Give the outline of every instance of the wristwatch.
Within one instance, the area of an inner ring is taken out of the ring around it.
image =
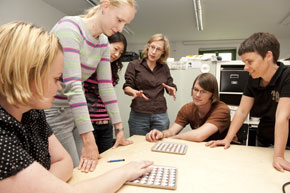
[[[117,133],[121,131],[124,131],[124,128],[115,128],[115,133]]]

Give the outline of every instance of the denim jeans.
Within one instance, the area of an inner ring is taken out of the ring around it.
[[[94,129],[93,133],[94,133],[95,140],[98,147],[99,153],[101,153],[107,150],[112,147],[114,142],[113,135],[113,128],[112,124],[93,124]]]
[[[129,119],[128,124],[129,122],[130,136],[135,135],[145,135],[149,132],[154,129],[161,130],[159,131],[165,130],[169,128],[169,120],[167,112],[166,113],[156,114],[151,114],[135,112],[132,110],[131,110]]]

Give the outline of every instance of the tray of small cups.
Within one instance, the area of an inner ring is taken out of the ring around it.
[[[156,188],[160,188],[167,189],[175,190],[176,188],[177,172],[177,168],[173,167],[156,165],[153,165],[149,167],[151,167],[153,168],[151,172],[149,172],[144,176],[142,176],[132,181],[127,182],[126,184],[140,186]]]
[[[151,150],[156,152],[171,153],[176,154],[180,154],[185,155],[187,150],[187,144],[180,143],[164,142],[160,141],[154,145]]]

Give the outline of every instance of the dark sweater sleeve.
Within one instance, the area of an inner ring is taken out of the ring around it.
[[[126,70],[125,75],[125,82],[123,86],[123,89],[128,86],[134,89],[136,89],[135,78],[135,65],[136,61],[133,61],[129,63]]]

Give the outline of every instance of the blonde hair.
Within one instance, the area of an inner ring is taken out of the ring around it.
[[[8,103],[12,105],[23,104],[21,105],[26,105],[30,104],[34,94],[32,93],[31,86],[32,80],[35,85],[37,94],[43,99],[43,90],[42,79],[45,79],[50,71],[50,66],[55,58],[59,50],[63,49],[57,37],[51,33],[49,33],[44,30],[33,25],[17,21],[15,22],[11,22],[0,26],[0,95],[5,97]]]
[[[111,6],[115,7],[119,7],[123,4],[127,4],[135,8],[136,8],[136,4],[135,0],[100,0],[100,4],[91,8],[86,11],[84,15],[82,15],[82,17],[87,18],[89,18],[95,15],[100,8],[102,3],[106,1],[109,1]]]
[[[163,48],[164,50],[161,56],[158,60],[158,62],[163,64],[166,63],[167,58],[169,57],[170,51],[170,47],[168,38],[162,34],[155,34],[153,35],[152,35],[147,43],[147,44],[144,48],[142,52],[142,56],[144,59],[148,58],[148,44],[149,46],[152,42],[157,41],[163,41],[164,43],[164,48]]]

